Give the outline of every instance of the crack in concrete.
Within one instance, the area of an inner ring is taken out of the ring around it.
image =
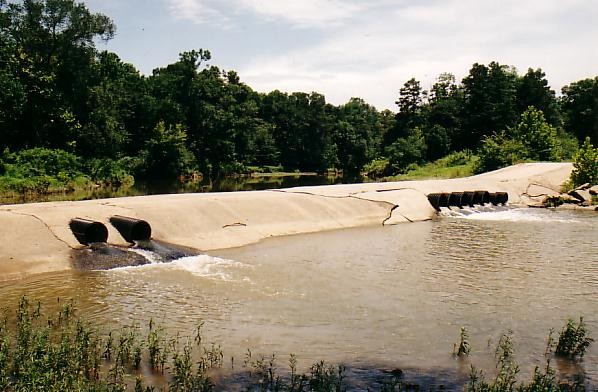
[[[245,227],[248,225],[245,223],[239,222],[235,222],[235,223],[223,225],[222,228],[233,227]]]
[[[79,249],[77,248],[72,246],[66,241],[59,237],[46,222],[39,217],[34,214],[31,214],[22,212],[18,212],[11,210],[4,210],[7,212],[12,214],[31,217],[37,220],[44,225],[57,240],[63,243],[71,249]]]
[[[388,217],[387,217],[382,221],[382,225],[392,218],[393,213],[400,205],[387,201],[379,200],[373,200],[359,196],[360,194],[372,192],[372,190],[370,190],[352,193],[348,195],[344,196],[324,195],[310,192],[302,191],[289,191],[281,189],[275,189],[269,191],[287,193],[303,194],[313,196],[326,197],[324,198],[344,199],[351,198],[363,201],[380,204],[386,205],[391,207]],[[378,190],[373,190],[375,192],[387,192],[391,191],[412,190],[422,194],[427,197],[425,193],[415,188],[409,187],[401,187],[403,188],[398,188]],[[397,213],[409,222],[415,222],[405,215],[397,211]]]

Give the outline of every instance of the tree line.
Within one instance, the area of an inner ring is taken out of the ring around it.
[[[144,76],[132,65],[122,61],[115,53],[96,49],[96,41],[112,39],[116,27],[109,17],[91,11],[73,0],[0,0],[0,175],[16,165],[41,159],[47,167],[52,162],[69,162],[94,180],[113,179],[117,182],[128,174],[141,178],[170,178],[195,173],[212,178],[248,171],[248,167],[282,166],[286,170],[322,172],[330,168],[340,169],[347,176],[358,175],[370,162],[383,160],[386,175],[401,172],[411,165],[434,160],[456,151],[472,150],[489,157],[479,168],[491,169],[518,159],[555,160],[569,158],[578,142],[587,138],[598,145],[598,77],[576,81],[563,88],[559,98],[552,90],[542,69],[530,69],[520,76],[515,68],[495,62],[474,65],[459,83],[452,74],[441,74],[429,90],[422,89],[420,81],[411,78],[398,90],[397,111],[378,110],[360,98],[352,98],[343,105],[331,105],[320,93],[282,92],[258,93],[242,81],[236,72],[210,65],[211,52],[202,49],[182,52],[177,61]]]

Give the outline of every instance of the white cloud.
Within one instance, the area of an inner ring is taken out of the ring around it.
[[[175,18],[194,22],[228,26],[234,19],[238,18],[243,12],[247,12],[262,20],[287,23],[295,27],[310,28],[332,28],[343,24],[348,19],[358,14],[363,10],[372,6],[376,2],[340,0],[227,0],[219,2],[215,0],[166,0],[170,12]]]
[[[340,25],[343,21],[355,15],[366,7],[366,3],[358,3],[353,1],[343,0],[239,0],[235,0],[240,6],[253,12],[258,15],[264,16],[271,20],[281,20],[300,27],[314,27],[323,28],[336,26]]]
[[[374,14],[327,33],[318,44],[308,48],[291,48],[285,53],[263,56],[240,68],[239,72],[248,84],[261,91],[269,91],[276,88],[286,91],[318,91],[324,93],[330,101],[337,104],[346,102],[351,96],[358,96],[380,108],[393,108],[399,88],[408,78],[417,77],[427,89],[441,72],[455,73],[458,80],[464,76],[474,62],[486,63],[496,60],[503,64],[515,65],[522,74],[530,67],[543,69],[556,91],[564,84],[595,74],[595,65],[598,61],[598,53],[592,50],[598,37],[598,28],[593,21],[598,17],[598,7],[593,6],[593,0],[574,0],[566,3],[559,0],[529,0],[523,3],[516,0],[490,1],[466,0],[440,1],[413,2],[412,5],[379,10]]]
[[[171,15],[177,19],[189,21],[198,24],[207,23],[228,27],[230,23],[230,19],[213,5],[211,1],[201,0],[166,0]]]

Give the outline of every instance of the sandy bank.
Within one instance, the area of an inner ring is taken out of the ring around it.
[[[81,247],[67,226],[71,218],[80,217],[104,222],[109,230],[109,244],[126,245],[119,233],[108,223],[111,215],[122,215],[140,218],[150,222],[156,239],[201,250],[235,247],[258,241],[267,237],[380,224],[390,224],[431,219],[436,213],[425,197],[428,193],[474,190],[502,191],[509,193],[510,204],[528,204],[547,194],[557,194],[560,186],[568,177],[572,168],[569,163],[535,163],[518,165],[477,176],[460,179],[394,182],[293,188],[281,190],[227,193],[160,195],[71,202],[55,202],[0,206],[0,281],[12,279],[36,273],[71,269],[70,250]]]

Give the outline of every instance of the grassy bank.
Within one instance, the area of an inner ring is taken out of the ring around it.
[[[0,390],[5,391],[144,391],[207,391],[232,389],[254,391],[342,391],[357,388],[352,382],[345,366],[316,362],[302,373],[297,367],[297,359],[293,354],[289,356],[285,370],[279,370],[279,360],[274,356],[256,355],[248,350],[244,358],[235,366],[235,358],[230,358],[230,368],[219,345],[205,342],[202,333],[203,323],[199,323],[194,331],[188,335],[167,336],[163,329],[150,320],[148,326],[133,325],[113,332],[92,324],[79,317],[72,302],[59,305],[57,312],[51,314],[43,313],[41,305],[22,298],[14,310],[5,311],[3,320],[0,324]],[[471,391],[586,391],[582,373],[566,379],[559,377],[550,364],[554,356],[578,365],[591,341],[582,318],[577,322],[569,319],[556,340],[550,332],[545,355],[546,363],[542,368],[535,367],[531,381],[518,381],[519,366],[515,363],[511,332],[503,334],[496,348],[496,376],[489,378],[472,366],[469,379],[462,388]],[[418,384],[405,379],[403,370],[379,371],[379,377],[366,389],[385,391],[436,390],[434,386]],[[466,329],[462,329],[453,354],[458,361],[467,362],[471,350]],[[437,390],[444,390],[441,383]]]

